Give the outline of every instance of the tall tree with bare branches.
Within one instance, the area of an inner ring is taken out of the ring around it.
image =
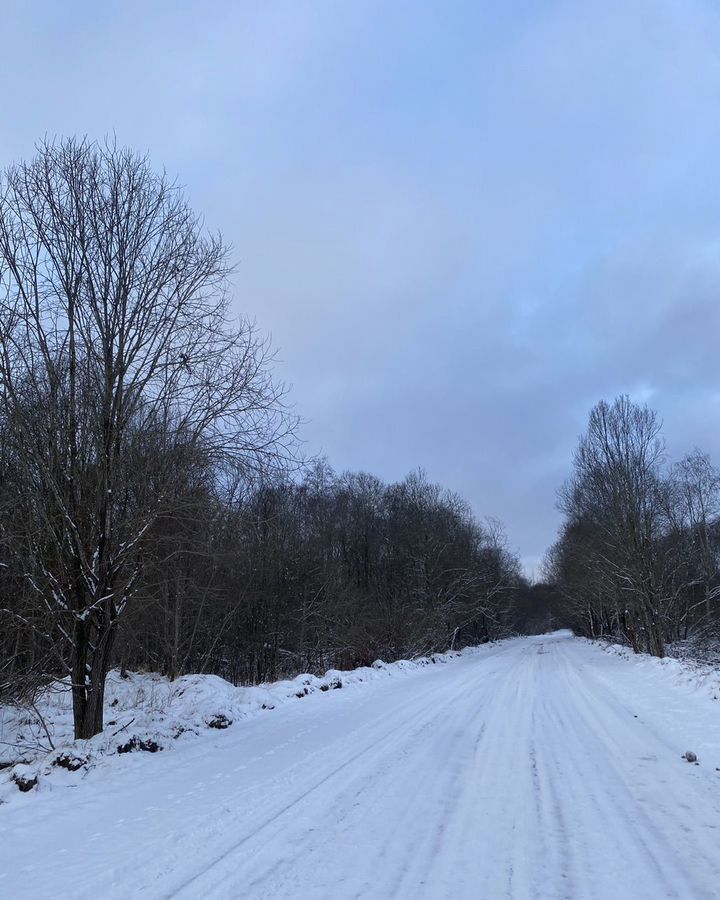
[[[660,540],[666,528],[666,490],[661,471],[664,449],[660,423],[655,413],[647,407],[633,404],[627,396],[619,396],[612,404],[602,401],[591,410],[587,431],[581,438],[575,454],[573,474],[560,493],[560,506],[573,526],[583,525],[587,532],[593,534],[594,555],[616,588],[620,615],[625,623],[627,635],[633,644],[661,657],[665,651],[665,618],[667,602],[660,549]]]
[[[260,467],[281,463],[291,444],[293,425],[268,370],[268,348],[247,321],[232,325],[228,317],[227,251],[220,237],[207,235],[175,183],[151,169],[146,159],[116,146],[72,139],[40,146],[32,162],[15,165],[4,174],[0,188],[0,390],[5,444],[13,463],[18,513],[9,532],[1,536],[7,560],[28,586],[48,632],[62,653],[72,685],[76,737],[88,738],[102,729],[104,684],[118,622],[138,583],[147,541],[159,516],[173,503],[179,473],[199,464],[217,472],[229,465]]]

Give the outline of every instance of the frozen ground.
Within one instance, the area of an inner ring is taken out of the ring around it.
[[[118,671],[111,671],[107,678],[105,700],[105,731],[88,741],[74,742],[71,697],[68,683],[58,682],[43,693],[32,707],[0,706],[0,765],[7,770],[0,776],[0,803],[17,799],[17,790],[12,783],[13,774],[38,775],[41,790],[52,789],[60,774],[53,764],[60,755],[86,760],[83,770],[109,764],[116,767],[118,750],[134,745],[151,745],[161,750],[169,750],[212,729],[218,730],[317,693],[350,688],[373,681],[401,677],[428,666],[445,664],[461,656],[480,652],[479,647],[389,663],[378,661],[372,665],[348,671],[330,670],[321,676],[305,673],[290,679],[252,687],[237,687],[214,675],[187,675],[172,681],[153,673],[129,673],[123,678]],[[21,759],[25,765],[5,768]]]
[[[720,897],[720,708],[710,681],[690,682],[676,666],[637,660],[562,634],[514,640],[459,657],[446,665],[420,667],[401,678],[377,678],[347,690],[319,691],[219,731],[177,743],[171,753],[128,753],[81,775],[70,773],[0,807],[0,896],[11,898],[288,898],[342,900],[349,898],[425,898],[617,900],[697,900]],[[698,754],[699,766],[681,759],[686,749]]]

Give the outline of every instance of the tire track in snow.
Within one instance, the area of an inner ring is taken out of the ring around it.
[[[196,892],[200,886],[203,891],[219,889],[227,880],[236,876],[234,871],[213,872],[218,867],[222,867],[226,860],[249,843],[262,837],[264,831],[274,825],[295,808],[369,754],[375,757],[381,757],[388,752],[385,745],[393,746],[393,740],[397,735],[414,747],[421,732],[431,726],[432,718],[446,713],[446,705],[439,703],[435,712],[434,700],[447,694],[447,686],[444,681],[414,699],[411,715],[399,718],[395,709],[383,715],[373,726],[374,738],[358,751],[355,751],[323,777],[316,780],[298,795],[230,845],[215,859],[182,883],[174,886],[171,892],[161,895],[166,898],[181,898],[185,896],[199,896]],[[286,869],[293,860],[284,857],[281,863],[273,861],[272,868],[278,870]],[[487,657],[488,663],[497,656],[508,652],[509,648],[500,647]],[[284,778],[285,783],[291,782],[299,766],[295,766]],[[372,766],[367,781],[375,780]],[[321,758],[312,762],[318,766],[322,764]],[[388,721],[393,723],[389,730],[386,726]],[[431,714],[431,722],[427,721],[429,710]],[[337,754],[337,748],[333,748],[333,755]],[[256,886],[263,880],[257,879]],[[445,669],[437,675],[445,674]]]
[[[47,891],[30,890],[39,883],[37,866],[26,875],[27,893],[15,897],[119,900],[205,897],[211,900],[348,900],[352,898],[410,900],[604,900],[716,900],[720,894],[720,783],[711,764],[693,768],[679,759],[686,733],[720,747],[718,708],[685,692],[672,693],[672,715],[681,719],[678,730],[657,709],[666,701],[661,681],[585,642],[558,636],[514,641],[445,666],[324,701],[293,705],[222,736],[207,758],[197,753],[160,760],[156,784],[139,778],[113,782],[105,796],[80,788],[59,805],[59,796],[35,799],[50,816],[35,823],[32,855],[7,831],[19,863],[53,859]],[[82,872],[51,850],[58,827],[72,832],[73,814],[80,821],[93,821],[98,840],[85,843]],[[128,811],[146,809],[139,822],[129,822]],[[625,698],[625,685],[631,685],[632,705]],[[115,818],[126,818],[127,826],[117,828]]]

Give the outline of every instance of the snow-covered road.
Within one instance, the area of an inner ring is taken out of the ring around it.
[[[135,754],[130,771],[94,773],[76,786],[41,794],[0,811],[0,897],[19,898],[286,898],[342,900],[346,898],[506,898],[696,900],[720,897],[720,717],[720,702],[685,689],[581,640],[559,635],[513,640],[403,678],[312,696],[162,755]],[[687,748],[699,754],[699,767],[680,759]]]

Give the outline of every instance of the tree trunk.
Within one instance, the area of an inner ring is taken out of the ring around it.
[[[89,739],[103,730],[104,700],[106,679],[116,629],[112,626],[100,630],[97,635],[95,648],[90,643],[87,626],[81,621],[75,631],[75,643],[72,668],[72,688],[74,735],[75,739]]]

